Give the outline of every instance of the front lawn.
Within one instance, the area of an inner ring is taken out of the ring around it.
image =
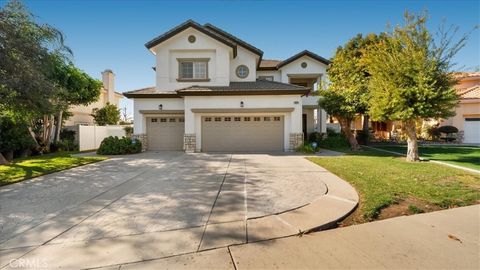
[[[420,156],[428,159],[442,161],[456,165],[474,169],[480,170],[480,147],[468,146],[464,146],[433,145],[429,146],[420,146],[419,149]],[[374,146],[374,147],[403,154],[406,154],[407,150],[406,145],[382,145],[380,146]]]
[[[345,156],[331,157],[312,157],[308,159],[323,167],[347,181],[355,187],[360,196],[360,204],[358,210],[344,223],[349,224],[361,223],[379,219],[402,215],[426,212],[452,207],[463,206],[480,203],[480,182],[479,175],[461,170],[427,162],[418,162],[414,163],[406,162],[404,157],[373,150],[365,150],[358,153],[349,153]]]
[[[62,153],[47,154],[43,155],[17,159],[9,165],[0,165],[0,186],[1,186],[17,182],[34,177],[46,174],[71,168],[95,162],[101,161],[106,159],[106,157],[75,157],[71,155],[71,153],[62,152]]]

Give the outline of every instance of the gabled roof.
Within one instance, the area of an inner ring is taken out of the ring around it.
[[[237,44],[222,35],[221,35],[214,31],[208,29],[192,20],[187,20],[187,21],[179,25],[159,36],[146,43],[145,46],[149,49],[167,40],[181,32],[191,27],[195,29],[232,48],[234,57],[236,57],[237,53]]]
[[[287,59],[282,61],[278,60],[262,60],[259,65],[258,70],[277,70],[286,65],[304,56],[307,56],[328,66],[331,62],[329,60],[322,57],[310,51],[306,50],[305,50]]]
[[[277,65],[277,68],[281,68],[281,67],[286,65],[304,56],[307,56],[313,59],[325,64],[325,65],[329,65],[331,63],[329,60],[322,57],[314,53],[307,50],[305,50],[283,61]]]
[[[263,54],[263,51],[248,43],[217,27],[209,23],[207,23],[203,26],[207,29],[215,32],[219,34],[228,39],[229,39],[245,48],[250,51],[260,56],[260,58]]]

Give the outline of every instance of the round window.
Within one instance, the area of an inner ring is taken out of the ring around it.
[[[236,72],[237,76],[240,78],[246,78],[248,76],[249,72],[249,71],[248,67],[244,65],[241,65],[237,67]]]
[[[302,68],[306,68],[307,67],[307,63],[306,62],[302,62],[301,65]]]
[[[194,35],[190,35],[188,38],[188,40],[190,43],[194,43],[196,41],[196,37]]]

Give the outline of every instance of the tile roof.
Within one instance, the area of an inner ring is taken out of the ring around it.
[[[276,68],[277,66],[281,61],[279,60],[275,60],[263,59],[260,63],[259,68]]]
[[[308,91],[309,89],[304,87],[291,84],[265,80],[257,79],[256,81],[240,82],[232,82],[227,86],[202,86],[196,85],[184,88],[177,90],[178,93],[192,92],[203,91],[266,91],[272,91],[270,90],[279,91]]]
[[[126,92],[124,92],[124,96],[128,98],[179,98],[186,95],[256,95],[263,94],[270,95],[293,94],[299,94],[303,95],[308,93],[309,89],[304,87],[285,83],[263,80],[259,80],[247,82],[232,82],[227,86],[204,86],[196,85],[176,90],[177,91],[157,91],[154,86]]]
[[[458,90],[457,93],[458,94],[460,98],[465,99],[476,98],[480,98],[480,85],[475,85],[475,86],[464,89]]]
[[[454,72],[454,77],[457,79],[469,78],[474,77],[480,77],[480,72]]]

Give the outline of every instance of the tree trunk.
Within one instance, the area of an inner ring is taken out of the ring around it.
[[[407,151],[407,155],[406,160],[409,161],[413,162],[418,161],[420,160],[419,156],[417,139],[416,130],[416,124],[414,120],[409,120],[405,122],[405,129],[407,136],[407,142],[408,146]]]
[[[362,127],[365,138],[364,136],[364,140],[365,145],[368,145],[369,143],[369,134],[370,136],[369,129],[369,115],[365,114],[363,116],[363,127]]]
[[[360,147],[354,135],[351,130],[350,123],[351,125],[351,120],[349,119],[345,119],[341,118],[343,119],[339,119],[339,121],[341,128],[343,132],[347,138],[349,142],[350,146],[353,151],[356,151],[360,149]]]
[[[11,163],[2,155],[4,154],[0,153],[0,165],[8,165]]]
[[[60,139],[60,134],[62,126],[63,111],[61,110],[60,110],[57,116],[57,125],[55,127],[54,143],[57,143]]]

